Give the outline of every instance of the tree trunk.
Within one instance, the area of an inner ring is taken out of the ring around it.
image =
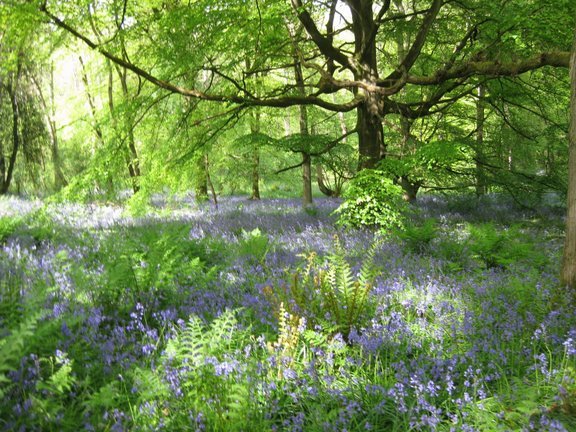
[[[411,203],[416,201],[417,194],[422,184],[422,181],[415,181],[407,174],[395,178],[395,183],[401,187],[403,191],[403,199],[406,201]],[[411,130],[413,121],[403,116],[400,116],[400,123],[402,135],[401,144],[401,155],[409,155],[414,153],[415,149],[411,145],[411,138],[415,138],[411,134]]]
[[[259,185],[260,175],[259,177],[260,161],[260,153],[258,148],[256,144],[252,150],[252,191],[250,199],[253,200],[261,200]]]
[[[204,202],[208,200],[208,179],[204,154],[200,154],[197,158],[196,163],[195,188],[195,197],[197,202]]]
[[[304,208],[313,206],[312,190],[311,161],[311,157],[309,152],[305,150],[302,150],[302,170],[303,192],[303,204]],[[305,85],[301,62],[297,52],[296,46],[294,44],[293,51],[295,79],[299,94],[303,96],[305,95]],[[307,107],[304,105],[299,105],[299,117],[300,133],[302,137],[306,137],[309,133],[308,122],[308,116]]]
[[[68,184],[63,172],[59,149],[58,136],[55,119],[56,114],[55,112],[54,89],[54,67],[52,63],[50,71],[50,89],[51,107],[49,121],[48,120],[52,144],[52,158],[54,170],[54,181],[55,189],[59,190]]]
[[[320,191],[325,195],[331,197],[336,196],[336,192],[328,187],[325,182],[325,179],[323,170],[322,166],[319,162],[316,166],[317,178],[317,183]]]
[[[397,181],[397,182],[401,187],[403,191],[403,199],[408,202],[411,203],[415,202],[417,198],[417,194],[422,184],[421,182],[417,181],[415,182],[411,181],[406,177],[401,176]]]
[[[217,196],[213,183],[211,179],[209,165],[209,158],[207,153],[205,153],[203,158],[204,162],[206,179],[207,185],[209,186],[212,196],[214,204],[216,208],[218,207],[218,203]]]
[[[569,287],[572,291],[576,290],[576,32],[575,30],[573,41],[570,63],[570,79],[571,87],[570,110],[569,143],[569,171],[567,203],[566,234],[563,255],[561,274],[561,283]]]
[[[46,119],[50,135],[51,143],[52,160],[54,171],[54,189],[59,190],[67,185],[67,181],[62,170],[62,163],[60,158],[57,128],[55,120],[56,113],[55,112],[54,89],[54,66],[52,62],[50,69],[50,107],[42,91],[42,87],[34,75],[31,78],[35,85],[39,95]]]
[[[261,200],[259,185],[260,175],[259,177],[260,165],[260,154],[258,146],[256,143],[253,143],[252,154],[252,168],[251,172],[252,182],[252,190],[250,198],[252,200]],[[250,128],[252,133],[255,134],[260,132],[260,112],[257,108],[256,111],[251,119]]]
[[[358,169],[373,168],[384,156],[386,152],[382,123],[383,117],[383,95],[364,89],[357,90],[364,94],[364,102],[358,106],[356,128],[358,136],[359,159],[358,164]],[[352,17],[352,32],[354,33],[355,45],[359,70],[356,74],[355,79],[364,83],[375,86],[378,79],[378,66],[375,39],[371,37],[377,29],[372,10],[372,1],[348,1]]]
[[[18,98],[17,92],[19,72],[19,70],[12,83],[11,82],[7,88],[10,99],[12,111],[12,123],[13,121],[12,130],[12,151],[9,159],[7,168],[6,169],[4,160],[2,160],[2,170],[4,171],[0,186],[0,195],[4,195],[8,192],[12,178],[18,152],[20,145],[20,135],[19,128],[20,118]]]
[[[78,57],[81,67],[81,77],[84,85],[85,91],[93,121],[92,127],[97,138],[102,148],[104,148],[105,144],[103,132],[98,120],[96,107],[93,96],[91,92],[86,69],[84,62],[81,56]],[[104,180],[108,191],[113,193],[114,189],[114,183],[112,174],[110,170],[104,170],[107,171],[107,176]],[[109,105],[111,103],[113,95],[112,94],[112,74],[109,73],[108,90]],[[101,178],[96,180],[100,185]],[[113,108],[112,103],[110,108]]]
[[[303,207],[309,207],[313,205],[312,189],[312,185],[311,178],[312,180],[311,169],[311,157],[309,153],[303,151],[302,156],[303,159],[302,164],[303,192]]]
[[[480,84],[478,87],[478,98],[476,108],[476,124],[477,128],[476,133],[475,165],[476,175],[476,197],[484,196],[487,192],[486,177],[482,163],[484,162],[484,153],[483,149],[484,139],[484,120],[485,116],[484,109],[484,102],[485,90],[484,85]]]
[[[357,122],[356,126],[358,137],[359,155],[358,170],[374,168],[377,164],[385,155],[384,136],[382,124],[382,116],[380,113],[381,107],[380,96],[366,92],[366,101],[357,108]]]
[[[132,114],[129,110],[124,117],[127,136],[127,147],[126,160],[129,173],[131,179],[133,192],[136,193],[140,190],[139,179],[141,174],[140,169],[138,154],[135,143],[134,130],[134,123]],[[126,69],[117,67],[117,72],[119,76],[123,95],[125,102],[129,101],[130,97],[127,80],[127,73]]]

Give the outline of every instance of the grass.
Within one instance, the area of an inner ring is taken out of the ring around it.
[[[0,214],[5,227],[0,252],[0,429],[49,431],[102,430],[140,430],[433,431],[505,431],[576,430],[576,308],[557,281],[562,235],[560,214],[521,211],[502,199],[487,200],[479,207],[428,196],[404,232],[383,236],[372,231],[336,228],[333,212],[338,202],[319,199],[314,212],[301,211],[299,200],[279,199],[253,202],[238,198],[223,199],[218,209],[180,201],[139,218],[129,217],[118,207],[31,203],[13,198],[0,200]]]

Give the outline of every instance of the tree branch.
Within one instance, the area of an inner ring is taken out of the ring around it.
[[[309,13],[304,7],[301,0],[291,0],[292,5],[300,21],[312,39],[319,49],[326,57],[335,61],[350,71],[355,72],[356,68],[350,58],[343,54],[342,52],[332,45],[331,40],[321,34]]]
[[[86,45],[114,63],[127,69],[158,87],[166,90],[170,92],[193,98],[209,101],[218,102],[228,102],[246,106],[263,106],[281,108],[300,105],[314,105],[330,111],[339,112],[346,112],[354,109],[363,101],[362,97],[357,97],[345,103],[332,103],[315,96],[287,96],[272,98],[263,98],[259,99],[234,95],[210,94],[194,89],[188,89],[158,78],[155,76],[130,62],[123,59],[109,52],[47,10],[46,4],[42,4],[39,9],[58,27],[68,32],[77,38],[83,41]]]
[[[429,32],[443,3],[443,0],[434,0],[424,19],[416,37],[406,56],[402,61],[398,68],[387,77],[385,81],[390,82],[394,82],[402,78],[403,74],[410,70],[418,58],[426,40]]]
[[[514,76],[546,66],[559,67],[568,67],[570,55],[570,52],[549,52],[542,53],[532,58],[512,62],[504,63],[497,61],[471,61],[451,68],[445,71],[440,71],[431,76],[419,76],[409,75],[406,83],[418,85],[436,85],[452,79],[461,78],[465,78],[476,75],[480,75],[492,77]]]

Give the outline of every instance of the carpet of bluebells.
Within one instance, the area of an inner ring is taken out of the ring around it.
[[[196,205],[191,199],[156,197],[146,215],[131,218],[120,205],[47,203],[11,197],[0,199],[0,431],[154,431],[158,430],[239,431],[576,431],[576,305],[557,279],[563,236],[563,210],[550,207],[526,211],[499,197],[422,197],[402,230],[388,233],[338,227],[334,213],[339,201],[317,198],[314,207],[303,210],[298,200],[249,201],[244,198],[223,198],[218,205]]]

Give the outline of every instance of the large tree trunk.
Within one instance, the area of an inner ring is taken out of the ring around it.
[[[367,92],[365,102],[357,108],[357,123],[356,125],[358,136],[359,156],[358,169],[374,168],[377,164],[385,155],[384,136],[382,124],[381,105],[381,99],[377,94]]]
[[[561,274],[561,282],[572,290],[576,290],[576,32],[575,30],[573,41],[570,63],[570,76],[571,88],[570,111],[569,144],[569,173],[567,203],[566,234],[563,255]]]
[[[358,136],[359,160],[358,169],[373,168],[383,158],[386,152],[382,123],[383,117],[383,96],[375,92],[364,89],[358,90],[364,93],[364,102],[357,109],[357,120],[356,127]],[[352,29],[355,39],[355,52],[360,54],[358,60],[359,69],[355,77],[356,80],[375,86],[378,79],[378,68],[375,39],[371,37],[376,30],[376,25],[373,14],[372,1],[348,1],[352,17]]]

